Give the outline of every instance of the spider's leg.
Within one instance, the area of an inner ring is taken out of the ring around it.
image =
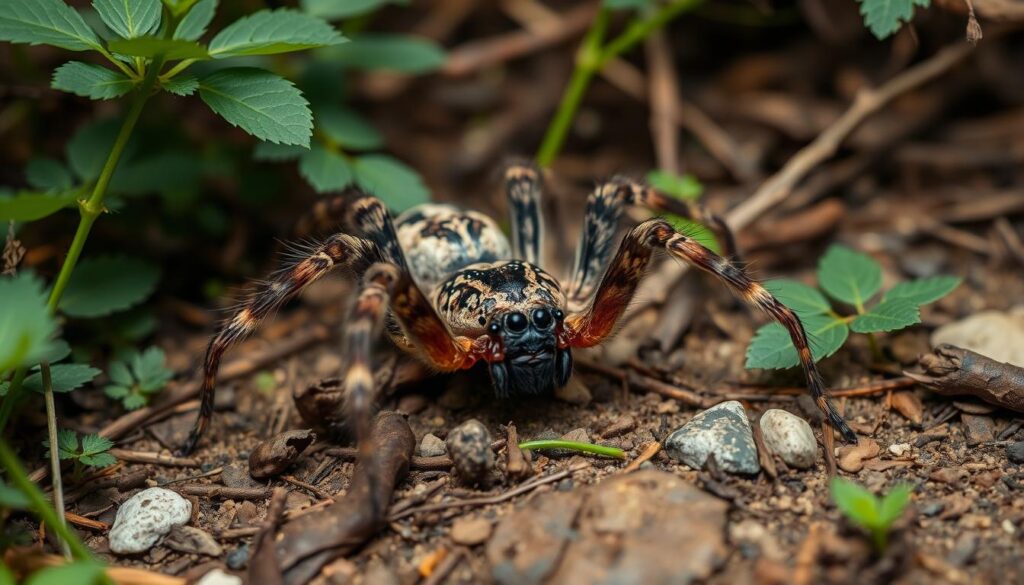
[[[736,258],[734,238],[722,220],[706,211],[696,202],[679,200],[662,194],[643,184],[625,179],[616,178],[601,184],[588,196],[583,227],[575,258],[571,280],[567,293],[570,308],[577,309],[583,307],[592,297],[612,255],[615,234],[626,206],[631,205],[643,206],[653,210],[675,214],[709,226],[723,245],[727,256]]]
[[[186,453],[192,452],[212,418],[216,377],[221,358],[226,350],[252,333],[265,318],[308,285],[338,266],[360,272],[380,256],[373,243],[363,239],[343,234],[337,234],[311,249],[306,257],[274,274],[246,299],[230,319],[224,323],[208,345],[203,366],[203,381],[200,391],[201,405],[195,425],[182,451]]]
[[[402,249],[391,217],[386,207],[378,198],[368,195],[362,195],[350,203],[345,216],[346,222],[349,227],[378,246],[386,259],[404,271],[408,272],[408,265]]]
[[[762,310],[786,329],[797,351],[810,393],[831,424],[848,442],[856,442],[857,438],[827,397],[823,380],[813,359],[807,335],[795,313],[780,302],[741,268],[677,231],[665,220],[651,219],[637,226],[624,238],[614,259],[608,268],[590,304],[586,309],[572,314],[566,318],[566,325],[569,330],[569,345],[579,347],[595,346],[610,334],[632,298],[655,249],[663,249],[672,255],[718,277],[746,301]]]
[[[542,180],[537,168],[527,163],[514,163],[505,170],[504,181],[509,208],[512,238],[513,257],[541,266],[544,230],[541,212],[541,202]]]

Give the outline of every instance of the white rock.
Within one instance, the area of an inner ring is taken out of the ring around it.
[[[813,466],[817,457],[817,443],[809,423],[800,417],[782,409],[770,409],[761,416],[760,424],[765,444],[782,459],[789,466],[799,468],[808,468]]]
[[[898,457],[902,457],[908,454],[912,449],[910,443],[896,443],[898,444],[893,444],[888,447],[888,451],[892,454]]]
[[[420,455],[424,457],[429,457],[443,455],[446,453],[446,447],[444,441],[431,433],[427,433],[421,440],[418,450]]]
[[[939,327],[932,335],[930,340],[933,347],[946,343],[976,352],[998,361],[1024,367],[1024,306],[1018,306],[1006,312],[992,311],[984,311],[961,320]]]
[[[756,474],[760,472],[760,466],[751,428],[743,407],[738,401],[726,401],[695,415],[691,420],[675,431],[665,441],[665,449],[670,456],[694,469],[702,469],[709,455],[714,454],[716,462],[723,471],[738,474]]]
[[[120,554],[142,553],[148,550],[174,526],[187,524],[191,516],[192,507],[191,502],[174,492],[166,489],[154,487],[142,491],[130,498],[118,509],[113,526],[108,535],[109,547],[112,552]]]
[[[204,575],[200,580],[196,582],[196,585],[242,585],[243,581],[240,577],[225,572],[219,568],[215,568]]]

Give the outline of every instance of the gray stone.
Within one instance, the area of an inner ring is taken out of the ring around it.
[[[444,455],[446,452],[446,447],[444,442],[440,438],[428,432],[421,440],[418,450],[420,456],[429,457]]]
[[[761,416],[760,425],[765,443],[770,450],[779,455],[782,460],[790,467],[803,468],[808,468],[814,465],[817,455],[817,443],[809,423],[800,417],[781,409],[770,409]]]
[[[1014,463],[1020,464],[1024,463],[1024,441],[1018,441],[1007,446],[1006,451],[1008,459]]]
[[[453,429],[449,434],[446,441],[447,450],[452,459],[456,473],[466,484],[482,484],[489,482],[489,476],[495,465],[495,459],[494,454],[490,447],[491,436],[486,426],[474,418]]]
[[[675,459],[695,469],[702,469],[709,455],[714,454],[718,466],[724,471],[736,474],[757,474],[760,470],[757,452],[750,425],[742,406],[738,401],[726,401],[700,413],[669,436],[665,442],[666,452]]]
[[[154,487],[142,491],[128,499],[118,509],[114,523],[108,535],[110,551],[119,554],[133,554],[147,551],[175,526],[185,524],[191,519],[192,503],[176,493],[163,488]]]

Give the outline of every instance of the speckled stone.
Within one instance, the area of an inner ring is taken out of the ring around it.
[[[162,488],[154,487],[142,491],[128,499],[118,510],[112,527],[109,534],[109,547],[112,552],[119,554],[129,554],[145,552],[176,525],[185,525],[191,518],[192,505],[189,501],[175,492]]]
[[[760,425],[765,443],[770,450],[778,455],[789,467],[808,468],[814,465],[817,455],[817,442],[809,423],[800,417],[781,409],[770,409],[761,416]]]
[[[760,470],[757,451],[749,421],[741,404],[737,401],[726,401],[700,413],[669,436],[665,442],[666,452],[675,459],[695,469],[701,469],[710,454],[714,453],[717,465],[724,471],[736,474],[757,474]]]

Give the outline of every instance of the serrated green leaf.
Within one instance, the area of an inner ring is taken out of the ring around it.
[[[123,399],[122,403],[126,410],[135,410],[144,406],[147,404],[146,397],[138,393],[132,393]]]
[[[92,467],[101,468],[108,467],[117,463],[117,459],[110,453],[100,453],[93,455],[84,454],[78,459],[81,463]]]
[[[161,388],[171,377],[174,373],[165,368],[165,354],[161,348],[153,346],[132,357],[132,370],[135,377],[143,387],[146,392],[152,392]]]
[[[270,142],[258,142],[254,148],[253,155],[254,160],[264,161],[281,162],[283,161],[296,160],[311,149],[293,145],[277,144]]]
[[[3,0],[0,4],[0,41],[9,41],[15,43],[46,44],[74,51],[97,49],[101,48],[101,41],[94,31],[86,24],[79,13],[60,0]]]
[[[845,302],[860,308],[878,292],[882,283],[882,273],[881,266],[869,256],[854,251],[842,245],[833,244],[819,261],[818,274],[819,285],[827,294],[840,301]]]
[[[395,158],[385,155],[368,155],[353,160],[352,164],[355,174],[355,180],[362,189],[377,196],[391,209],[399,213],[409,208],[429,201],[430,193],[418,173]]]
[[[281,53],[339,44],[346,41],[330,24],[321,19],[290,9],[260,11],[239,19],[222,30],[211,40],[209,52],[215,58],[245,55],[264,55]]]
[[[47,298],[42,281],[29,271],[23,271],[13,277],[0,277],[0,299],[4,299],[0,306],[0,371],[6,371],[30,364],[35,359],[53,350],[52,338],[56,329],[56,323],[47,309]]]
[[[71,353],[71,349],[68,343],[62,339],[55,339],[50,344],[46,351],[34,357],[39,363],[46,362],[51,364],[55,364],[68,357]]]
[[[210,55],[204,46],[194,41],[181,39],[168,39],[157,37],[138,37],[131,39],[120,39],[111,41],[108,45],[111,51],[124,55],[152,58],[162,54],[166,60],[189,59],[209,59]]]
[[[69,192],[49,193],[21,192],[9,197],[0,197],[0,220],[33,221],[46,217],[72,204],[76,199],[77,191],[67,191]]]
[[[96,585],[103,571],[102,565],[91,561],[77,561],[67,564],[44,568],[31,574],[25,581],[25,585]]]
[[[63,65],[54,71],[51,87],[55,89],[94,99],[111,99],[124,95],[134,88],[135,82],[120,72],[97,65],[75,61],[71,61]]]
[[[659,170],[652,170],[646,176],[646,180],[654,189],[678,199],[691,200],[699,199],[704,189],[702,184],[693,175],[687,174],[682,176],[672,173]]]
[[[193,94],[199,86],[199,81],[195,77],[188,75],[180,75],[168,80],[159,82],[164,90],[176,95],[183,96],[188,96]]]
[[[68,429],[58,429],[57,434],[57,445],[58,455],[61,460],[75,459],[79,453],[78,449],[79,447],[78,435],[75,431]],[[50,449],[50,441],[47,439],[41,443],[46,449]]]
[[[897,284],[883,296],[883,301],[900,298],[907,300],[918,305],[927,304],[936,301],[950,293],[962,283],[962,278],[951,276],[936,276]]]
[[[63,296],[59,307],[62,312],[73,317],[99,317],[123,310],[140,303],[152,294],[159,279],[160,272],[158,267],[142,260],[120,256],[101,256],[81,261],[72,276]]]
[[[73,178],[69,170],[60,162],[54,159],[45,157],[36,157],[29,160],[25,170],[27,183],[34,188],[42,191],[59,190],[69,190],[73,184]]]
[[[299,160],[299,174],[319,193],[324,193],[340,191],[353,182],[354,176],[352,168],[344,157],[338,153],[318,145],[313,145],[310,150],[306,151]]]
[[[920,311],[918,305],[906,299],[896,298],[884,301],[871,308],[865,313],[853,320],[850,326],[853,331],[861,333],[883,332],[897,330],[920,322]]]
[[[128,39],[139,37],[152,32],[158,27],[161,21],[161,0],[93,0],[93,5],[102,20],[114,33],[123,38]]]
[[[131,392],[130,388],[120,385],[109,385],[104,388],[104,391],[107,396],[116,400],[122,399],[128,396]]]
[[[385,5],[392,4],[399,4],[404,5],[408,4],[408,0],[301,0],[300,5],[304,11],[312,15],[329,20],[335,20],[357,16],[371,12]]]
[[[276,143],[308,146],[312,130],[312,116],[306,101],[299,90],[289,81],[262,69],[250,68],[228,68],[213,73],[200,80],[200,97],[214,111],[230,123],[263,140]]]
[[[901,516],[910,501],[912,490],[912,486],[905,484],[900,484],[891,489],[881,500],[879,507],[879,518],[880,526],[887,528]]]
[[[830,483],[832,497],[838,508],[848,519],[865,528],[872,529],[880,526],[879,506],[877,498],[868,490],[853,482],[836,476]]]
[[[55,364],[50,367],[52,389],[54,393],[68,393],[95,379],[102,372],[86,364]],[[41,393],[44,391],[41,372],[37,371],[26,377],[23,383],[23,388]]]
[[[788,332],[781,324],[773,322],[759,328],[747,349],[745,367],[749,369],[756,368],[783,369],[799,365],[799,357]],[[819,361],[834,354],[845,342],[850,331],[845,323],[828,315],[799,316],[809,339],[814,361]]]
[[[763,283],[764,287],[786,306],[801,315],[825,314],[831,311],[831,307],[827,299],[817,289],[797,281],[788,279],[774,279]]]
[[[113,447],[114,443],[109,439],[96,434],[90,434],[82,437],[81,441],[82,453],[86,455],[95,455],[107,451]]]
[[[860,12],[863,17],[865,24],[879,40],[884,39],[899,30],[904,23],[912,19],[915,5],[926,7],[930,6],[930,0],[860,0]]]
[[[434,42],[407,36],[397,35],[364,33],[349,42],[339,46],[321,51],[324,58],[353,69],[368,70],[385,70],[415,74],[427,73],[440,67],[445,61],[446,55],[443,49]]]
[[[317,109],[314,113],[316,127],[327,137],[342,147],[353,150],[370,150],[380,148],[383,144],[383,138],[371,124],[353,111],[332,106],[325,106]]]
[[[192,7],[179,24],[174,33],[173,38],[178,39],[196,41],[204,34],[216,11],[218,0],[202,0]]]

